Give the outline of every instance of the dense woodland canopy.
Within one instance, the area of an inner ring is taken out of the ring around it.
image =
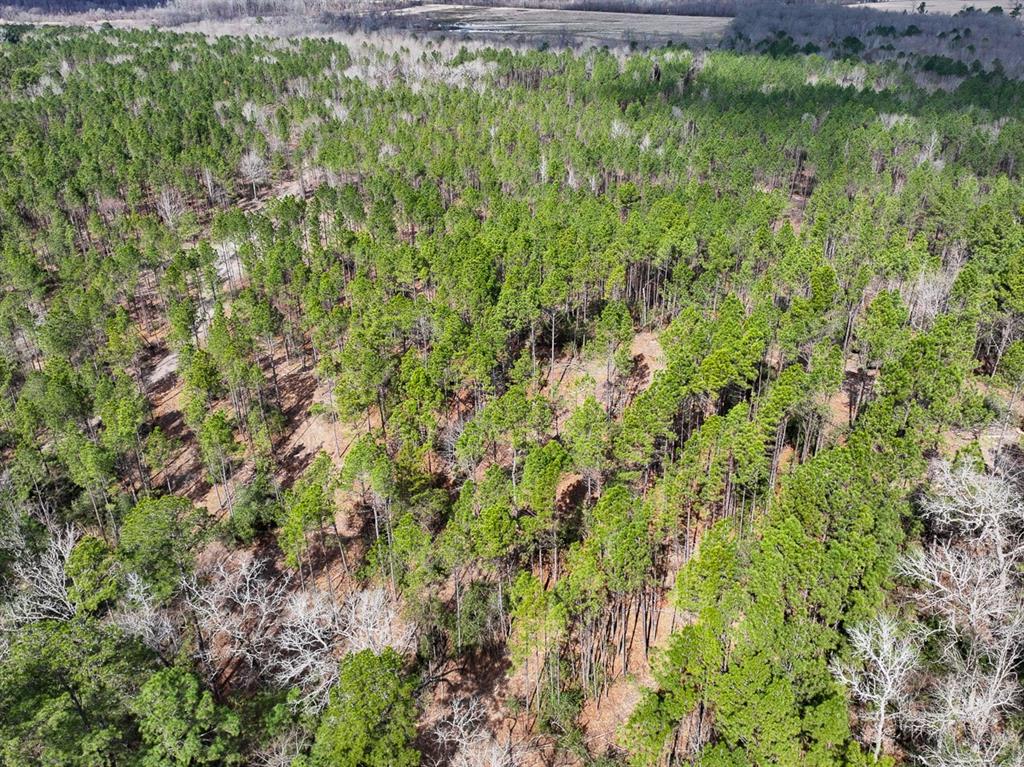
[[[413,43],[385,48],[309,39],[217,39],[157,32],[6,27],[0,53],[0,742],[0,765],[263,765],[381,767],[388,765],[700,765],[1020,764],[1024,503],[1016,480],[1024,373],[1024,84],[981,67],[928,91],[902,66],[795,53],[526,51]]]

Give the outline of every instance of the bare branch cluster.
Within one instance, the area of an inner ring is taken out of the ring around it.
[[[923,546],[902,556],[896,568],[916,585],[907,601],[939,627],[927,632],[918,624],[907,625],[884,613],[849,631],[851,658],[832,664],[833,674],[868,711],[865,730],[872,740],[875,759],[880,758],[885,740],[897,727],[920,747],[921,762],[938,767],[970,767],[995,764],[1024,765],[1024,751],[1007,718],[1020,709],[1021,691],[1016,671],[1024,655],[1021,650],[1024,634],[1024,589],[1020,575],[1024,557],[1024,502],[1012,484],[997,474],[982,474],[968,467],[936,462],[931,471],[931,490],[921,505],[932,534]],[[938,658],[938,663],[921,663],[922,649],[927,641]]]
[[[939,618],[951,633],[987,647],[999,648],[1007,635],[1018,635],[1020,628],[1017,618],[1021,611],[1022,597],[1018,567],[1024,557],[1024,505],[1011,484],[998,476],[979,474],[966,467],[952,467],[944,462],[933,466],[933,492],[924,503],[924,514],[935,526],[939,534],[924,548],[910,553],[899,562],[900,572],[920,582],[921,587],[915,594],[915,600],[923,611]]]
[[[904,710],[911,699],[912,681],[920,660],[920,638],[915,632],[902,629],[896,619],[886,613],[881,613],[871,621],[850,631],[850,642],[856,662],[833,663],[832,672],[840,682],[849,688],[853,697],[869,705],[873,709],[874,753],[876,760],[880,756],[887,723],[894,722],[904,714]]]
[[[259,767],[290,767],[303,752],[307,745],[307,738],[301,729],[295,728],[288,730],[273,740],[266,746],[256,751],[253,755],[253,763]]]
[[[329,691],[337,680],[339,659],[343,654],[368,649],[378,654],[389,646],[403,653],[412,647],[413,634],[411,628],[400,620],[394,600],[383,589],[372,589],[352,593],[339,607],[330,595],[321,591],[312,591],[296,594],[289,601],[278,631],[274,638],[275,653],[268,665],[276,681],[283,687],[297,687],[302,691],[298,703],[317,712],[327,704]]]
[[[289,601],[275,639],[276,655],[270,669],[274,680],[282,687],[298,687],[301,691],[298,703],[309,710],[318,711],[327,705],[329,692],[338,677],[338,662],[340,658],[342,629],[341,616],[332,599],[321,590],[295,594]]]
[[[519,763],[518,747],[509,739],[500,742],[486,726],[486,716],[482,702],[475,698],[459,698],[452,702],[448,715],[436,725],[433,735],[446,754],[451,754],[447,762],[452,767],[513,767]]]
[[[1012,484],[997,474],[981,474],[968,467],[939,462],[932,469],[932,492],[923,503],[924,516],[935,528],[935,535],[924,547],[905,556],[898,565],[901,572],[918,583],[911,599],[920,611],[938,621],[942,672],[923,677],[916,706],[908,719],[909,728],[925,740],[927,763],[944,767],[989,764],[1017,764],[1024,758],[1018,738],[1007,725],[1007,718],[1019,709],[1021,696],[1016,670],[1022,658],[1021,641],[1024,637],[1024,593],[1019,572],[1024,559],[1024,502]]]
[[[109,617],[110,622],[129,635],[138,638],[142,644],[154,652],[166,662],[170,662],[181,648],[182,636],[180,624],[180,616],[174,611],[160,605],[140,576],[135,573],[128,573],[125,577],[126,589],[120,608]]]
[[[76,615],[76,607],[68,593],[67,563],[72,551],[80,536],[79,531],[73,525],[51,528],[48,546],[36,557],[25,555],[24,551],[12,566],[15,594],[8,607],[2,623],[14,627],[37,621],[50,620],[70,620]]]
[[[185,211],[185,203],[181,194],[177,189],[168,186],[163,188],[158,196],[155,203],[157,212],[164,223],[169,227],[173,228],[177,223],[181,216]]]
[[[234,676],[244,671],[243,682],[264,678],[284,689],[299,689],[298,705],[319,712],[328,702],[328,693],[338,679],[339,661],[345,653],[368,649],[378,654],[389,646],[403,653],[413,646],[412,628],[400,619],[396,603],[385,590],[376,589],[354,592],[339,605],[332,593],[311,587],[295,592],[290,576],[272,572],[269,562],[252,557],[240,564],[227,557],[199,575],[187,578],[182,587],[183,599],[187,612],[194,618],[200,635],[195,652],[212,680],[222,676],[230,669]],[[138,610],[134,619],[153,632],[145,610]],[[142,628],[136,632],[148,636]]]
[[[348,650],[353,653],[367,648],[376,653],[382,652],[385,648],[390,647],[402,652],[412,649],[413,641],[412,627],[400,620],[396,603],[384,589],[370,589],[353,593],[345,602],[343,609],[343,635]]]
[[[183,590],[185,602],[204,636],[197,649],[201,661],[213,676],[219,675],[224,669],[238,661],[244,664],[252,674],[257,675],[275,655],[273,638],[278,618],[287,602],[289,577],[267,578],[268,564],[263,560],[251,558],[238,566],[229,558],[224,558],[201,576],[192,576],[185,581]]]
[[[252,186],[254,198],[256,193],[256,187],[266,182],[268,178],[268,168],[266,162],[260,154],[252,149],[243,154],[239,161],[238,169],[242,179]]]

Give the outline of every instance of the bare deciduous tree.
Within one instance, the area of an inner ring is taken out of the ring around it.
[[[260,154],[253,150],[249,150],[242,155],[239,162],[239,172],[242,178],[252,186],[252,191],[253,199],[256,199],[257,186],[265,183],[268,177],[268,169],[265,161]]]
[[[910,552],[899,561],[899,569],[901,573],[918,581],[922,588],[915,595],[915,600],[921,609],[942,619],[948,629],[967,634],[976,639],[992,638],[1008,615],[1019,607],[1015,595],[1000,583],[1000,568],[993,558],[962,549],[947,541],[933,543],[926,549],[918,549]]]
[[[910,682],[920,660],[919,639],[911,632],[902,630],[894,617],[881,613],[869,622],[850,631],[850,642],[857,662],[833,664],[832,670],[837,679],[850,689],[852,696],[872,707],[874,737],[873,752],[876,762],[880,756],[887,724],[895,719],[899,709],[908,701],[911,689]]]
[[[224,190],[211,171],[209,167],[204,167],[202,171],[202,183],[209,203],[215,205],[222,204],[225,200]]]
[[[110,622],[129,635],[137,638],[148,648],[157,654],[165,664],[170,664],[180,648],[182,637],[180,619],[173,611],[159,605],[142,579],[135,573],[128,573],[126,577],[126,588],[121,607],[110,616]]]
[[[1003,549],[1008,556],[1020,557],[1024,552],[1024,503],[1011,484],[999,475],[982,474],[965,465],[954,466],[940,460],[932,465],[933,492],[924,504],[925,515],[950,532],[974,535],[984,543]]]
[[[158,196],[156,202],[156,209],[159,216],[166,226],[174,228],[186,208],[180,192],[172,187],[164,187]]]
[[[225,557],[206,573],[188,578],[183,589],[187,606],[196,618],[206,639],[198,650],[199,657],[215,678],[236,660],[245,662],[250,672],[260,673],[275,654],[273,636],[276,632],[278,619],[287,603],[288,576],[270,577],[267,562],[252,557],[239,565]]]
[[[253,557],[241,562],[227,556],[204,572],[186,578],[182,586],[183,605],[194,620],[199,634],[196,655],[211,681],[216,682],[230,670],[232,676],[245,669],[251,680],[264,675],[282,688],[299,688],[298,704],[314,712],[323,708],[338,677],[339,661],[345,653],[369,649],[378,654],[389,646],[403,652],[412,648],[412,629],[400,620],[396,604],[384,590],[374,589],[352,593],[340,607],[329,593],[310,588],[292,594],[290,577],[273,572],[268,562]],[[133,600],[142,606],[119,619],[145,640],[158,645],[162,627],[141,595]]]
[[[928,749],[922,756],[921,763],[933,767],[991,767],[998,764],[1002,767],[1024,767],[1024,755],[1020,750],[1019,739],[1008,733],[1002,732],[993,734],[988,741],[977,746],[969,746],[953,741],[948,741]]]
[[[936,462],[932,469],[933,491],[923,504],[924,516],[934,524],[940,534],[922,550],[913,552],[900,561],[898,569],[921,583],[914,598],[923,610],[944,620],[950,630],[975,642],[999,646],[1007,630],[1019,631],[1017,618],[1022,606],[1018,567],[1024,557],[1024,504],[1010,483],[996,475],[983,475],[965,466],[953,467],[944,462]]]
[[[322,592],[308,589],[290,598],[275,638],[275,655],[271,668],[275,681],[284,688],[296,686],[302,691],[297,703],[315,712],[322,710],[328,701],[328,694],[338,677],[338,662],[340,658],[342,626],[340,613],[328,595]]]
[[[252,756],[254,764],[260,767],[290,767],[303,752],[307,746],[307,739],[300,729],[294,728],[288,730],[274,739],[270,743],[254,752]]]
[[[966,651],[955,644],[948,645],[943,652],[942,661],[948,672],[940,677],[931,687],[925,705],[913,715],[912,722],[914,727],[937,741],[937,749],[944,750],[954,744],[956,750],[972,749],[977,751],[1003,729],[1003,717],[1016,708],[1020,691],[1013,669],[1020,657],[1016,641],[1008,638],[996,654],[984,662],[968,647]]]
[[[15,594],[8,607],[3,623],[13,626],[44,620],[70,620],[76,615],[76,606],[70,598],[68,590],[67,563],[80,534],[73,525],[51,528],[49,544],[38,557],[21,556],[12,565],[15,587]]]
[[[25,546],[25,540],[21,526],[21,513],[13,512],[0,523],[0,550],[7,552],[7,556],[12,559],[18,559]],[[0,490],[7,490],[1,484]]]
[[[317,712],[327,704],[329,690],[337,680],[339,661],[343,654],[368,649],[378,654],[389,646],[403,653],[411,649],[413,636],[411,628],[400,620],[395,603],[384,590],[374,589],[352,593],[339,608],[329,593],[309,589],[301,593],[293,595],[287,604],[272,642],[272,654],[266,661],[275,680],[284,688],[296,686],[301,690],[300,705]]]
[[[967,467],[938,462],[932,468],[932,492],[923,502],[923,513],[934,529],[934,539],[901,560],[899,569],[918,583],[911,599],[922,612],[939,619],[942,627],[941,671],[929,675],[908,722],[929,744],[922,761],[940,767],[966,767],[970,765],[1021,764],[1024,757],[1018,737],[1008,725],[1008,717],[1020,707],[1021,691],[1016,671],[1022,658],[1021,640],[1024,636],[1024,593],[1019,569],[1024,560],[1024,503],[1012,484],[999,474],[982,474]]]
[[[343,635],[348,651],[356,652],[367,648],[378,654],[389,646],[403,653],[411,648],[413,635],[410,627],[400,620],[396,605],[384,589],[371,589],[352,593],[342,607],[343,625]]]
[[[958,260],[954,260],[943,269],[931,272],[921,271],[913,281],[905,284],[901,290],[901,298],[909,308],[911,325],[917,329],[928,329],[936,318],[945,308],[952,287],[959,273],[961,264]]]
[[[519,762],[519,750],[509,737],[500,742],[486,726],[485,710],[482,702],[474,698],[459,698],[452,702],[448,715],[438,723],[434,730],[433,736],[442,747],[447,757],[446,763],[453,767],[515,767]]]

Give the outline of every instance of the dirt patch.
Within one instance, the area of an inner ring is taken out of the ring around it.
[[[998,464],[1013,471],[1019,460],[1024,442],[1024,399],[1019,396],[1013,402],[1010,412],[1002,419],[981,429],[955,429],[944,432],[942,436],[943,445],[951,456],[971,443],[977,441],[984,461],[991,470]],[[978,381],[978,389],[982,394],[995,396],[1009,405],[1011,398],[1009,392],[984,381]]]
[[[603,755],[616,746],[620,732],[640,700],[642,692],[641,686],[634,677],[627,677],[616,680],[600,698],[588,701],[581,715],[581,720],[587,734],[585,739],[589,749],[594,755]]]
[[[602,755],[615,748],[621,730],[640,700],[643,688],[652,686],[654,682],[650,667],[650,655],[666,645],[673,630],[680,626],[679,616],[669,600],[669,594],[663,594],[657,601],[652,623],[652,632],[649,651],[643,647],[643,629],[640,619],[633,625],[631,634],[627,638],[627,673],[623,674],[621,666],[612,669],[613,673],[618,675],[600,696],[586,700],[579,722],[587,734],[586,741],[592,754]]]
[[[612,414],[618,413],[636,396],[650,386],[655,374],[666,367],[665,355],[655,331],[644,331],[635,335],[630,346],[633,359],[633,374],[624,380],[619,377],[603,355],[575,356],[559,359],[549,371],[545,386],[548,394],[556,404],[556,431],[560,431],[568,417],[589,396],[594,396]],[[613,375],[609,381],[609,371]]]

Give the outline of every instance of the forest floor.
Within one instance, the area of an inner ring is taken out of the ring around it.
[[[144,386],[150,400],[154,424],[180,446],[164,472],[152,478],[153,482],[161,482],[205,509],[216,519],[222,519],[229,499],[252,477],[252,462],[244,462],[230,477],[226,487],[211,485],[206,479],[198,446],[185,424],[182,408],[183,381],[178,374],[179,358],[168,342],[168,326],[144,331],[145,352],[141,363]],[[338,424],[336,432],[325,415],[309,413],[312,403],[328,401],[327,390],[318,383],[306,354],[287,354],[282,345],[276,345],[273,354],[282,397],[280,405],[285,417],[285,429],[276,446],[282,456],[280,480],[287,486],[304,470],[320,450],[326,450],[336,460],[355,439],[358,424]],[[234,247],[229,243],[214,243],[218,256],[215,265],[219,280],[218,293],[225,300],[226,310],[230,314],[230,295],[243,285],[244,275]],[[243,206],[248,210],[259,210],[270,200],[301,194],[300,184],[293,179],[284,179],[268,187],[254,200]],[[199,310],[197,334],[200,340],[205,337],[212,316],[214,299],[205,295]],[[154,278],[143,283],[146,287],[139,296],[139,306],[152,306],[160,300],[153,292]]]
[[[596,352],[585,349],[581,355],[577,353],[556,357],[554,366],[550,367],[546,383],[546,394],[555,402],[557,408],[555,422],[556,432],[560,431],[567,417],[591,394],[613,414],[619,413],[626,404],[650,385],[656,372],[665,368],[665,356],[658,339],[659,333],[654,331],[643,331],[636,334],[631,343],[633,370],[630,376],[621,379],[609,365],[606,357]]]

